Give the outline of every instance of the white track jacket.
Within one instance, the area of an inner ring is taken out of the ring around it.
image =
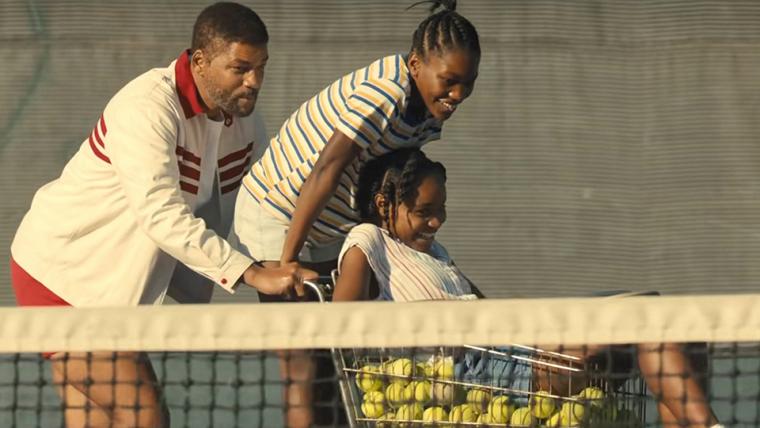
[[[160,303],[168,292],[183,303],[209,301],[214,282],[230,292],[244,271],[254,261],[232,248],[221,236],[226,236],[231,222],[237,190],[252,161],[253,146],[267,142],[262,122],[256,113],[246,118],[226,118],[217,137],[204,111],[190,71],[188,52],[184,53],[167,68],[153,69],[131,81],[110,100],[90,135],[64,169],[60,177],[39,189],[17,231],[11,249],[13,259],[33,277],[73,306],[104,306]],[[199,208],[198,194],[202,183],[214,183],[209,201]],[[218,138],[218,155],[205,156],[209,137]]]

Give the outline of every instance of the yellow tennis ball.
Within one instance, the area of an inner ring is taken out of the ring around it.
[[[446,383],[432,381],[431,386],[431,401],[441,405],[445,405],[450,407],[454,405],[462,402],[463,390],[459,386]]]
[[[561,426],[560,423],[560,419],[561,419],[559,410],[557,411],[549,417],[545,423],[546,427],[551,428],[557,428]]]
[[[529,399],[529,405],[531,412],[536,418],[543,419],[549,418],[556,409],[556,404],[554,399],[548,396],[551,395],[546,391],[539,391]]]
[[[402,422],[404,421],[409,422],[415,420],[422,420],[424,408],[420,405],[415,403],[413,404],[407,404],[403,405],[397,410],[396,415],[396,422]]]
[[[478,388],[474,388],[467,391],[466,402],[469,404],[479,413],[485,413],[487,409],[488,404],[491,399],[491,394],[489,390]]]
[[[568,401],[563,404],[560,410],[560,425],[564,427],[569,427],[573,426],[580,425],[584,418],[585,412],[585,408],[581,403]]]
[[[434,375],[436,378],[448,380],[453,379],[454,375],[454,362],[453,357],[444,357],[437,359],[434,365]]]
[[[490,417],[487,413],[483,413],[479,415],[478,416],[475,422],[478,424],[489,424],[492,422]]]
[[[368,365],[361,368],[357,374],[355,380],[358,387],[364,392],[375,391],[380,391],[383,387],[383,383],[381,377],[381,372],[379,367],[372,365]]]
[[[497,396],[492,398],[487,407],[487,411],[493,423],[505,424],[510,421],[511,416],[514,411],[514,406],[512,406],[507,396]]]
[[[390,366],[390,372],[387,374],[391,375],[390,380],[391,382],[395,382],[407,384],[410,379],[414,365],[410,359],[406,358],[401,358],[394,361]]]
[[[522,407],[515,410],[512,414],[510,420],[510,424],[514,426],[521,426],[519,427],[528,426],[532,426],[535,421],[534,416],[533,416],[529,407]]]
[[[395,425],[395,413],[389,412],[377,418],[378,420],[376,424],[376,428],[393,428]]]
[[[433,422],[448,421],[448,412],[444,408],[439,406],[431,407],[424,410],[422,418],[424,422]]]
[[[380,363],[379,368],[382,374],[390,374],[391,372],[391,367],[396,360],[394,359],[390,359]]]
[[[378,403],[365,401],[361,405],[361,410],[364,415],[369,418],[377,418],[383,415],[385,410],[382,402]]]
[[[449,416],[449,422],[476,422],[478,415],[476,411],[468,404],[463,404],[452,407]]]
[[[366,393],[365,393],[363,397],[363,401],[367,402],[376,403],[384,403],[385,401],[385,397],[383,392],[379,391],[370,391]]]
[[[579,398],[590,400],[603,400],[605,397],[603,390],[597,387],[592,386],[583,389],[578,395]]]
[[[406,389],[405,394],[410,397],[413,401],[423,405],[429,402],[431,398],[431,390],[432,388],[430,382],[422,380],[420,381],[414,381],[410,382]]]
[[[406,386],[400,383],[390,383],[386,389],[385,393],[385,397],[390,405],[395,408],[397,408],[403,404],[407,404],[411,401],[411,397],[408,392]]]

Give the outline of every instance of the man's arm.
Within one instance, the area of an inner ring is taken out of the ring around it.
[[[207,229],[205,223],[194,215],[182,196],[179,184],[179,172],[175,150],[180,119],[173,115],[169,108],[151,99],[134,99],[130,105],[122,99],[115,107],[107,109],[104,116],[109,128],[105,148],[128,201],[129,208],[141,230],[165,252],[190,268],[213,281],[231,293],[239,279],[267,294],[279,294],[287,292],[305,276],[311,277],[314,273],[301,270],[294,266],[283,266],[280,270],[272,271],[253,265],[253,260],[234,249],[212,230]]]

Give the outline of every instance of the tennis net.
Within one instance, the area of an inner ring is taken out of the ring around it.
[[[123,386],[137,398],[142,386],[160,391],[158,401],[169,410],[172,427],[231,426],[284,426],[283,414],[290,404],[282,399],[282,389],[297,380],[281,380],[279,362],[284,350],[320,349],[321,359],[337,369],[330,373],[318,373],[314,381],[330,388],[316,390],[314,400],[324,413],[331,413],[327,426],[461,426],[662,426],[659,403],[666,401],[675,414],[698,415],[702,403],[726,426],[760,427],[760,295],[492,300],[396,304],[375,302],[181,306],[122,308],[0,308],[0,426],[63,426],[63,404],[76,407],[75,399],[62,400],[61,382],[78,383],[82,388],[119,390]],[[155,388],[130,377],[104,377],[102,366],[121,364],[120,358],[142,358],[135,351],[145,352],[155,371]],[[139,398],[118,403],[78,403],[85,414],[122,405],[138,410],[148,402]],[[81,379],[54,374],[53,364],[93,368]],[[687,363],[682,367],[668,363],[673,355],[681,355]],[[689,390],[690,379],[700,386],[700,391]],[[54,352],[52,363],[40,354]]]

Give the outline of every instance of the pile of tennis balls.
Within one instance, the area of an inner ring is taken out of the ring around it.
[[[453,427],[460,423],[507,425],[517,427],[604,427],[614,423],[616,427],[639,428],[641,424],[632,412],[619,408],[612,398],[607,398],[601,388],[589,387],[569,400],[561,400],[544,391],[532,394],[527,406],[518,407],[508,395],[495,395],[490,389],[474,387],[467,389],[444,381],[454,379],[453,359],[446,357],[424,362],[416,362],[407,358],[398,358],[375,365],[363,366],[356,375],[356,383],[363,394],[361,410],[365,417],[376,420],[376,427],[410,427],[413,420],[444,427]]]

